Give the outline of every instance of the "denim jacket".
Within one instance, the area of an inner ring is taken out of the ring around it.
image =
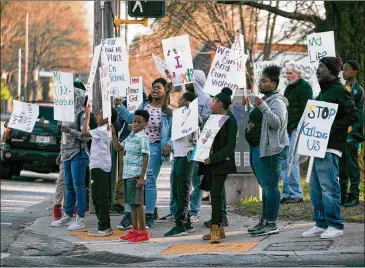
[[[171,146],[171,136],[172,122],[172,118],[163,112],[162,113],[162,122],[160,131],[161,137],[161,153],[162,155],[162,150],[165,146],[167,144]],[[119,109],[118,112],[119,118],[124,120],[125,121],[129,124],[133,123],[134,113],[129,113],[126,107],[122,105]],[[146,110],[149,103],[148,99],[147,101],[146,99],[138,108],[138,110]],[[164,159],[164,161],[169,161],[168,157],[166,158],[162,156],[162,159]]]

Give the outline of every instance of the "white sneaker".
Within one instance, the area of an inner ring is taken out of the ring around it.
[[[311,237],[315,236],[320,235],[324,232],[326,231],[326,229],[317,227],[318,226],[315,226],[313,227],[307,231],[302,233],[302,237]]]
[[[73,219],[74,218],[70,216],[65,213],[64,213],[62,218],[58,220],[53,221],[51,224],[52,227],[57,227],[70,225]]]
[[[192,215],[190,218],[190,221],[193,223],[199,222],[200,220],[200,216],[196,215]]]
[[[332,238],[343,235],[343,230],[340,230],[330,226],[321,234],[320,238],[321,237],[323,239]]]
[[[89,237],[90,236],[97,237],[104,237],[109,236],[113,234],[113,232],[111,228],[109,228],[107,229],[102,231],[98,230],[93,230],[88,232]]]
[[[77,231],[82,230],[86,228],[85,221],[84,217],[79,217],[81,216],[76,215],[76,221],[69,226],[68,229],[68,230],[73,231]]]

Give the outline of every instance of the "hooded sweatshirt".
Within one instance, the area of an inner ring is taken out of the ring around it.
[[[209,117],[211,113],[210,106],[212,102],[212,100],[210,96],[203,91],[205,85],[206,79],[206,77],[203,71],[199,70],[194,70],[194,79],[195,77],[194,86],[194,91],[198,98],[198,112],[201,117],[202,117],[203,123],[204,124]]]

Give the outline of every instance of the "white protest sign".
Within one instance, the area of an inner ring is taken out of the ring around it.
[[[171,72],[171,77],[173,85],[174,86],[182,85],[194,82],[194,73],[193,64],[189,39],[189,35],[184,35],[165,39],[163,39],[162,42],[163,49],[165,62]]]
[[[157,56],[156,55],[152,53],[152,56],[157,69],[161,75],[168,76],[168,74],[171,74],[171,72],[165,62]]]
[[[130,77],[130,84],[128,88],[127,89],[127,108],[129,112],[135,112],[143,101],[143,85],[142,78],[141,76],[139,77]]]
[[[100,80],[101,88],[102,100],[102,104],[103,118],[110,118],[111,116],[111,103],[110,96],[109,83],[108,74],[109,74],[108,70],[109,70],[108,66],[103,66],[99,68]]]
[[[331,103],[320,101],[308,100],[306,107],[303,114],[302,119],[298,128],[300,130],[299,135],[299,139],[297,151],[298,154],[303,155],[311,156],[320,158],[324,158],[326,151],[330,134],[331,128],[337,112],[338,104]]]
[[[238,77],[240,74],[237,69],[236,61],[236,57],[235,53],[232,53],[231,49],[221,46],[219,46],[216,51],[216,53],[210,69],[208,75],[203,91],[210,95],[214,96],[221,92],[223,87],[228,87],[232,89],[234,95],[235,90],[239,89],[238,81],[239,83]]]
[[[191,102],[189,106],[182,107],[178,109],[173,110],[172,125],[171,140],[173,141],[179,139],[192,133],[199,129],[199,122],[198,117],[199,119],[198,106],[198,100],[197,98],[192,102]]]
[[[111,94],[118,97],[126,97],[126,90],[129,85],[129,61],[127,52],[125,42],[122,38],[110,38],[102,40],[103,52],[104,50],[107,62],[108,69],[109,83]]]
[[[239,71],[238,80],[238,87],[241,88],[247,89],[246,76],[246,70],[245,65],[248,58],[248,57],[249,56],[244,53],[244,38],[242,34],[239,34],[239,36],[235,38],[234,42],[231,49],[234,54],[235,52],[235,57],[237,69],[238,73]]]
[[[197,142],[197,143],[191,155],[191,160],[202,162],[207,159],[209,158],[210,154],[211,147],[213,143],[215,137],[224,123],[228,120],[229,116],[225,115],[221,115],[215,114],[210,116],[206,122]]]
[[[73,73],[53,72],[54,84],[54,119],[60,121],[71,122],[75,122],[74,101]]]
[[[89,102],[91,101],[92,97],[92,89],[97,69],[98,63],[100,56],[101,49],[101,45],[99,45],[95,46],[92,62],[90,71],[87,84],[86,87],[86,95],[88,95],[88,98]]]
[[[36,104],[34,104],[13,100],[13,111],[10,118],[8,125],[9,128],[17,129],[23,131],[28,132],[32,132],[35,124],[39,115],[39,106]]]

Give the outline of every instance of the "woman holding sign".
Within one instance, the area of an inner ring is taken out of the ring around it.
[[[152,228],[154,224],[154,211],[157,199],[157,193],[156,182],[163,160],[168,161],[170,155],[171,137],[171,126],[172,122],[171,118],[161,110],[163,98],[165,94],[167,82],[164,78],[158,78],[153,82],[151,91],[147,101],[143,102],[137,110],[147,110],[151,116],[145,131],[149,138],[150,142],[150,155],[148,167],[146,174],[145,195],[146,193],[146,224],[147,228]],[[126,229],[131,228],[131,217],[130,208],[127,204],[125,215],[117,228]],[[119,118],[121,118],[130,124],[133,123],[134,113],[129,113],[127,109],[122,105],[119,111]]]
[[[263,98],[255,96],[255,108],[249,112],[249,116],[248,125],[246,129],[245,137],[250,146],[250,160],[253,171],[262,189],[262,214],[260,222],[254,227],[247,230],[253,236],[260,236],[264,235],[275,234],[279,232],[276,224],[280,203],[280,192],[278,186],[282,166],[287,157],[287,147],[289,143],[287,128],[288,117],[287,110],[288,101],[279,92],[277,88],[279,83],[279,79],[281,68],[275,65],[264,68],[258,86],[260,93],[264,94]],[[243,98],[243,105],[250,104],[250,100],[245,95]]]

